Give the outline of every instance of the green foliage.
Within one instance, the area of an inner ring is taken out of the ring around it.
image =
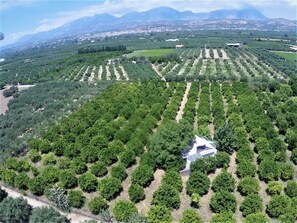
[[[76,187],[78,185],[78,181],[74,172],[70,170],[62,170],[59,175],[59,182],[62,187],[68,189]]]
[[[198,209],[200,200],[200,195],[197,193],[192,193],[191,198],[191,206],[193,207],[197,207]]]
[[[67,196],[64,190],[60,188],[56,185],[50,189],[49,190],[49,195],[48,197],[51,202],[55,207],[64,212],[69,212],[70,210],[70,208]]]
[[[221,151],[229,153],[227,154],[232,154],[233,151],[236,147],[235,140],[236,142],[236,137],[234,131],[234,127],[232,124],[228,123],[227,123],[223,125],[218,129],[216,130],[214,138],[218,144],[218,150]]]
[[[70,190],[68,193],[68,201],[70,206],[73,207],[78,208],[82,208],[84,206],[86,198],[84,197],[82,192],[77,190]]]
[[[86,173],[82,175],[78,178],[79,185],[83,191],[91,193],[90,192],[96,191],[96,190],[98,183],[97,179],[96,178],[93,174],[90,173]]]
[[[136,207],[135,204],[130,201],[124,200],[120,200],[114,205],[112,211],[114,216],[117,221],[124,221],[124,222],[129,220],[132,216],[138,212]]]
[[[282,163],[280,166],[281,178],[285,181],[290,180],[288,179],[293,179],[294,175],[295,175],[295,171],[293,166],[289,163]]]
[[[136,203],[142,200],[144,200],[145,197],[144,188],[137,184],[132,184],[129,188],[128,192],[129,196],[129,197],[131,201]]]
[[[88,169],[86,163],[82,158],[78,157],[79,158],[74,158],[71,162],[71,169],[77,174],[81,174],[85,173]]]
[[[290,209],[291,203],[291,202],[290,198],[285,195],[277,195],[273,196],[269,202],[269,203],[266,210],[269,216],[275,218],[277,218],[282,215],[288,213],[286,212]]]
[[[20,198],[16,198],[6,197],[0,204],[0,220],[1,220],[5,223],[12,223],[29,222],[29,218],[31,214],[32,210],[32,207],[28,204],[26,199]]]
[[[270,181],[268,184],[268,186],[266,190],[268,194],[272,195],[276,195],[281,193],[282,189],[282,183],[277,181]]]
[[[161,223],[159,222],[166,223],[172,223],[173,221],[173,219],[170,212],[170,209],[169,209],[164,206],[159,206],[159,205],[157,206],[153,206],[149,211],[147,216],[148,220],[149,223]]]
[[[296,148],[292,150],[291,160],[292,160],[295,165],[297,165],[297,148]]]
[[[25,190],[28,189],[28,186],[30,179],[26,173],[21,173],[15,177],[14,181],[15,181],[14,183],[15,187],[16,187],[21,190]]]
[[[103,197],[108,200],[110,200],[115,197],[121,192],[122,188],[121,182],[119,179],[112,177],[111,177],[103,179],[100,183],[100,192]]]
[[[102,163],[104,162],[98,161],[96,163],[91,166],[91,171],[95,176],[100,177],[101,177],[107,174],[108,171],[106,167],[106,164]]]
[[[222,190],[212,195],[210,203],[210,206],[213,212],[216,213],[220,213],[227,212],[232,211],[230,212],[234,213],[236,209],[236,201],[235,197],[232,193]]]
[[[182,184],[182,180],[180,174],[176,171],[172,170],[168,170],[163,177],[162,180],[161,184],[164,185],[166,184],[174,187],[177,191],[181,192],[183,187]]]
[[[297,197],[297,182],[293,180],[289,180],[287,183],[287,188],[286,186],[285,191],[286,195],[292,198],[295,197]]]
[[[240,193],[245,196],[251,194],[257,193],[259,190],[260,188],[258,179],[248,176],[246,177],[245,177],[240,180],[237,188]]]
[[[210,223],[236,223],[236,221],[234,217],[233,216],[232,212],[225,212],[221,213],[212,215],[212,217]]]
[[[38,151],[33,149],[32,148],[29,152],[28,156],[30,160],[34,163],[35,163],[41,160],[41,157]]]
[[[124,167],[129,167],[133,164],[134,164],[136,159],[136,155],[134,151],[132,149],[128,149],[124,151],[120,158],[121,162],[122,163],[126,166]]]
[[[263,180],[267,181],[276,180],[279,178],[280,174],[280,172],[279,167],[275,161],[271,160],[264,160],[264,161],[260,163],[259,168],[259,177]]]
[[[235,187],[235,181],[231,174],[225,171],[222,172],[222,173],[217,176],[216,177],[212,183],[212,188],[214,192],[216,192],[220,190],[223,190],[231,192],[234,191]]]
[[[263,210],[263,201],[261,197],[259,195],[255,194],[250,194],[245,197],[243,202],[240,207],[240,210],[243,214],[243,216],[247,216],[247,215],[256,213],[260,212],[260,214]]]
[[[101,197],[97,197],[93,198],[89,203],[88,206],[90,210],[93,214],[97,215],[104,210],[108,209],[108,205],[106,201]]]
[[[183,211],[183,213],[182,217],[179,222],[182,223],[203,223],[202,219],[200,217],[197,212],[193,209],[187,209]]]
[[[33,209],[32,214],[30,217],[30,223],[69,223],[70,221],[63,215],[62,215],[52,207],[39,207]]]
[[[148,186],[150,183],[154,178],[154,173],[153,169],[146,165],[139,165],[134,171],[132,174],[132,179],[131,177],[132,183],[137,184],[144,187]]]
[[[206,194],[208,192],[210,184],[210,181],[207,175],[200,172],[193,172],[191,171],[189,178],[187,182],[187,192],[190,196],[194,193],[198,193],[200,195]]]
[[[249,176],[251,177],[255,176],[256,170],[256,165],[249,161],[244,161],[240,162],[237,166],[237,172],[236,172],[239,178],[241,178]]]
[[[111,169],[111,176],[116,178],[120,180],[121,181],[122,181],[127,177],[126,168],[122,163],[118,164],[117,166],[113,166]]]
[[[43,165],[52,165],[56,164],[56,160],[55,156],[51,151],[50,153],[42,155],[42,161]]]
[[[265,215],[261,213],[254,213],[256,214],[251,214],[246,217],[243,221],[245,223],[260,223],[269,222],[269,221]]]
[[[46,181],[43,177],[39,176],[36,177],[30,180],[29,184],[28,187],[29,185],[29,190],[35,195],[39,196],[43,195],[43,194],[45,190],[46,186],[48,186],[48,185]]]
[[[172,186],[165,184],[166,185],[162,185],[154,192],[153,197],[152,204],[157,205],[165,206],[171,209],[178,209],[180,205],[180,201],[179,192]]]

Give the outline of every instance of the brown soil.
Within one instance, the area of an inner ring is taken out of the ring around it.
[[[192,85],[192,83],[187,83],[187,87],[184,94],[179,110],[176,117],[176,121],[178,122],[182,119],[183,113],[183,111],[186,105],[188,99],[188,95]]]
[[[101,64],[98,71],[98,79],[99,81],[103,79],[102,78],[103,68]]]
[[[222,59],[229,59],[229,58],[225,50],[224,49],[220,49],[222,53]]]
[[[108,64],[106,67],[106,80],[111,80],[111,75]]]
[[[152,64],[152,67],[153,69],[157,74],[163,81],[167,81],[166,80],[162,74],[161,74],[157,68],[158,67],[154,64]]]
[[[142,201],[137,204],[136,203],[137,208],[141,213],[146,214],[149,210],[150,209],[153,196],[154,191],[158,189],[161,184],[162,177],[163,177],[165,173],[164,170],[162,170],[158,169],[154,174],[154,179],[150,185],[150,186],[144,189],[146,197],[145,200]]]

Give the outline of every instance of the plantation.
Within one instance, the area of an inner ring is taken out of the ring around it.
[[[88,213],[96,219],[126,222],[253,222],[274,221],[293,222],[297,220],[296,205],[297,115],[297,83],[295,62],[282,59],[270,51],[286,50],[286,43],[271,43],[270,48],[263,40],[263,46],[247,34],[228,33],[236,40],[245,39],[247,44],[240,48],[227,48],[224,41],[230,40],[227,34],[207,39],[202,34],[195,43],[193,36],[180,41],[186,46],[181,49],[161,49],[172,45],[156,42],[156,49],[151,49],[148,40],[136,38],[134,47],[123,41],[128,50],[145,50],[132,58],[122,58],[122,52],[95,52],[69,56],[75,58],[86,57],[85,61],[75,63],[57,72],[53,82],[38,83],[36,87],[14,95],[6,114],[0,116],[1,149],[5,152],[0,170],[0,179],[4,187],[11,186],[30,196],[37,196],[41,201],[49,202],[58,209]],[[185,168],[186,162],[180,153],[188,148],[195,135],[207,137],[215,141],[218,151],[215,155],[196,160],[191,164],[189,175],[183,175],[178,172]],[[39,210],[28,207],[26,218],[38,222]],[[29,97],[29,93],[36,96],[36,101]],[[166,36],[159,34],[158,38],[165,40]],[[6,199],[4,204],[14,202]],[[218,35],[210,32],[209,36]],[[3,211],[0,215],[7,217]]]

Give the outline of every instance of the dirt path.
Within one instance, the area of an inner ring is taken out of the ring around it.
[[[182,212],[186,209],[192,208],[191,207],[191,199],[189,195],[187,194],[186,189],[186,183],[188,180],[189,176],[182,176],[183,189],[180,195],[180,201],[181,199],[180,208],[178,210],[174,210],[173,209],[172,214],[174,221],[174,222],[178,222],[182,215]]]
[[[166,80],[163,75],[159,72],[155,64],[152,64],[152,68],[163,81],[167,81]]]
[[[111,74],[109,68],[108,64],[107,66],[106,64],[106,80],[111,80]]]
[[[201,85],[199,85],[198,97],[195,105],[195,110],[194,125],[194,130],[197,130],[198,128],[198,110],[200,102],[201,89]]]
[[[145,200],[142,201],[137,204],[136,205],[137,209],[142,213],[146,214],[149,210],[150,209],[153,196],[154,191],[158,189],[161,184],[162,177],[164,176],[165,172],[164,170],[157,169],[155,173],[154,174],[154,179],[150,185],[150,186],[144,189],[146,197]]]
[[[238,185],[239,181],[239,179],[236,174],[236,152],[235,152],[231,155],[230,160],[230,164],[227,170],[227,172],[231,173],[232,176],[235,180],[235,185]],[[236,198],[237,203],[237,207],[235,213],[235,217],[237,221],[242,222],[243,218],[242,214],[239,209],[243,201],[243,198],[240,193],[236,190],[235,190],[234,194]]]
[[[8,106],[9,101],[13,99],[13,96],[9,97],[5,97],[3,96],[3,92],[7,89],[8,89],[12,86],[8,86],[4,89],[0,90],[0,115],[3,114],[5,114],[8,109],[8,108],[7,104]],[[17,85],[19,92],[27,89],[31,87],[33,87],[36,85]]]
[[[179,65],[180,64],[175,64],[174,67],[169,71],[171,72],[175,71]]]
[[[91,77],[90,75],[88,82],[90,82],[88,83],[93,82],[96,68],[96,66],[95,67],[94,65],[91,73]]]
[[[214,137],[215,132],[214,119],[212,111],[212,102],[213,104],[212,96],[211,87],[211,83],[209,86],[209,91],[210,105],[211,117],[211,121],[208,126],[210,131],[210,135],[213,139]]]
[[[210,49],[205,48],[205,54],[207,59],[210,58]]]
[[[2,189],[4,189],[8,194],[8,196],[15,198],[22,197],[27,200],[28,204],[30,204],[33,208],[47,206],[49,207],[50,206],[48,203],[31,198],[32,197],[25,196],[18,192],[1,185]],[[86,220],[91,220],[91,218],[72,212],[70,212],[67,216],[68,219],[71,219],[71,223],[79,223]],[[61,214],[63,214],[62,212]]]
[[[178,73],[179,76],[183,75],[191,60],[188,59],[182,67]]]
[[[214,57],[214,59],[219,59],[220,58],[218,53],[217,49],[213,49]]]
[[[204,222],[209,223],[211,219],[212,216],[212,212],[210,208],[210,200],[212,196],[213,192],[211,188],[211,186],[207,194],[201,197],[200,201],[200,205],[199,212],[201,217]],[[220,169],[216,169],[215,173],[208,176],[210,180],[211,184],[216,176],[220,174],[223,171]]]
[[[114,73],[116,77],[117,82],[118,81],[121,80],[121,75],[120,74],[114,65],[113,66]]]
[[[176,121],[178,122],[182,119],[183,113],[183,111],[186,105],[188,99],[188,95],[192,85],[192,83],[187,83],[187,86],[182,100],[181,104],[179,108],[179,110],[176,116]]]
[[[80,82],[83,82],[85,78],[85,76],[88,72],[89,68],[89,65],[83,74],[82,79],[81,77]]]
[[[103,79],[102,78],[103,69],[102,65],[99,66],[98,75],[98,79],[99,81]]]
[[[223,49],[221,49],[222,55],[222,59],[229,59],[229,58],[225,50]]]
[[[126,81],[129,81],[129,77],[126,71],[122,65],[119,65],[119,67],[122,71],[124,78],[125,76]]]

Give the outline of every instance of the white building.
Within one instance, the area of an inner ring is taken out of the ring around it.
[[[199,158],[199,159],[211,156],[214,156],[217,152],[216,146],[215,146],[214,142],[211,141],[206,138],[197,136],[195,136],[195,138],[192,142],[188,149],[182,152],[182,156],[185,160],[186,158],[186,166],[184,170],[183,170],[179,172],[183,175],[185,175],[189,174],[190,170],[190,167],[191,163],[195,161]]]
[[[226,43],[228,47],[241,47],[241,44],[239,43]]]

